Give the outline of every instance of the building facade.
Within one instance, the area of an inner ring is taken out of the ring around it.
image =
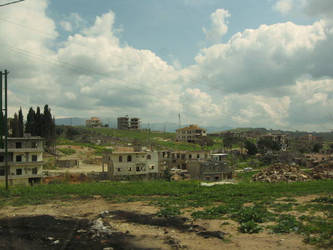
[[[104,153],[102,163],[103,173],[106,169],[110,179],[123,179],[127,177],[159,177],[159,165],[158,152],[145,151],[141,151],[132,149],[126,150],[121,150],[110,153]]]
[[[206,151],[161,151],[160,153],[159,151],[159,156],[160,166],[165,166],[165,168],[172,169],[178,169],[187,170],[189,166],[189,163],[193,160],[205,160],[209,159],[210,155],[210,152]]]
[[[190,125],[190,126],[182,128],[176,130],[176,140],[180,142],[199,143],[202,141],[203,137],[206,137],[207,135],[206,129],[201,128],[196,125]]]
[[[123,116],[125,117],[118,117],[117,120],[117,127],[118,129],[127,130],[129,127],[129,117],[127,116]]]
[[[131,118],[130,121],[130,129],[136,130],[140,129],[140,119],[138,118]]]
[[[102,127],[102,123],[100,119],[97,117],[91,117],[91,119],[87,120],[86,121],[86,126],[92,128],[98,127]]]
[[[8,156],[9,176],[8,174],[9,185],[14,185],[23,184],[25,185],[30,184],[41,183],[42,178],[43,162],[43,138],[36,136],[32,137],[27,135],[26,137],[14,138],[8,138]],[[3,184],[5,183],[5,149],[0,148],[0,183]]]
[[[209,160],[192,161],[189,167],[188,171],[190,175],[191,179],[205,181],[219,181],[227,179],[232,179],[233,175],[233,171],[232,167],[229,166],[226,161],[227,154],[212,154]]]

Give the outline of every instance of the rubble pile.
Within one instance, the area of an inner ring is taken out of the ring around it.
[[[311,175],[313,179],[333,179],[333,161],[326,163],[317,166],[312,170]]]
[[[302,171],[300,169],[298,166],[285,165],[280,163],[271,166],[262,170],[258,173],[256,174],[252,177],[253,181],[268,182],[268,183],[285,182],[291,182],[306,181],[311,179],[311,177]]]

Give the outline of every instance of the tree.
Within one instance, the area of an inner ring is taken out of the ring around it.
[[[317,153],[321,152],[320,151],[323,147],[324,146],[320,143],[317,143],[313,145],[313,147],[312,152]]]
[[[24,127],[23,116],[21,107],[20,107],[18,115],[18,125],[17,123],[18,131],[18,137],[23,137],[24,133]]]
[[[38,106],[36,111],[35,118],[35,125],[34,134],[32,135],[37,136],[41,136],[42,126],[42,119],[43,119],[42,115],[40,111],[40,107]]]
[[[250,141],[248,140],[246,140],[245,143],[245,147],[247,150],[248,155],[255,155],[257,152],[258,151],[256,145]]]
[[[261,137],[257,143],[258,150],[260,150],[262,152],[266,152],[267,150],[278,151],[282,148],[281,147],[278,142],[273,141],[273,139],[269,137]]]
[[[27,116],[27,120],[25,126],[25,131],[26,133],[30,133],[31,135],[35,135],[36,133],[36,114],[33,108],[31,106],[30,108]]]
[[[19,137],[19,133],[18,120],[18,116],[16,112],[14,115],[14,117],[11,121],[10,128],[11,126],[12,132],[12,136],[15,137]]]

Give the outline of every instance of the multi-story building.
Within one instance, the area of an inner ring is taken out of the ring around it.
[[[108,175],[110,179],[122,179],[128,177],[157,177],[159,174],[159,167],[158,152],[146,151],[134,150],[134,148],[120,148],[115,151],[111,153],[105,153],[103,157],[102,164],[103,172],[107,168]]]
[[[10,137],[8,139],[8,158],[9,173],[8,175],[9,185],[25,184],[29,184],[40,183],[42,179],[43,155],[43,138],[37,136],[33,136],[25,135],[25,137],[16,138]],[[0,183],[5,184],[5,149],[0,148]]]
[[[87,120],[86,121],[86,126],[92,128],[98,127],[102,127],[102,123],[100,119],[97,117],[91,117],[91,119]]]
[[[123,116],[125,117],[118,117],[117,120],[117,128],[120,129],[125,130],[126,128],[126,131],[129,127],[129,117],[127,116]]]
[[[160,151],[159,154],[160,165],[164,165],[166,168],[171,169],[173,168],[178,169],[187,170],[190,162],[194,160],[206,160],[210,157],[210,153],[207,151]]]
[[[196,143],[200,143],[202,141],[203,137],[207,137],[207,133],[205,129],[201,128],[196,125],[190,125],[190,126],[182,128],[176,130],[176,137],[177,141],[184,142]]]
[[[130,129],[136,130],[140,129],[140,119],[138,118],[131,118],[130,121]]]
[[[226,161],[227,154],[219,153],[221,154],[212,154],[210,159],[206,160],[192,161],[189,167],[188,171],[190,175],[191,179],[207,181],[220,181],[226,179],[232,179],[233,175],[233,171],[232,167],[229,166]]]

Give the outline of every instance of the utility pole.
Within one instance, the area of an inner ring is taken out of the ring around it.
[[[5,87],[5,120],[4,118],[5,124],[4,128],[5,130],[5,166],[6,190],[8,190],[8,178],[9,174],[8,159],[8,115],[7,90],[7,85],[8,75],[9,73],[6,69],[4,73],[5,77],[5,83],[4,81]]]
[[[2,123],[0,134],[1,138],[1,149],[4,146],[5,152],[4,159],[5,157],[5,182],[6,190],[8,190],[8,176],[9,176],[8,159],[8,109],[7,97],[8,75],[9,73],[6,69],[4,72],[0,71],[0,97],[1,113],[1,118],[2,118],[0,122]],[[3,78],[4,80],[4,108],[3,105]],[[3,137],[5,137],[4,145],[3,146]],[[3,117],[3,111],[5,111],[5,115]]]

